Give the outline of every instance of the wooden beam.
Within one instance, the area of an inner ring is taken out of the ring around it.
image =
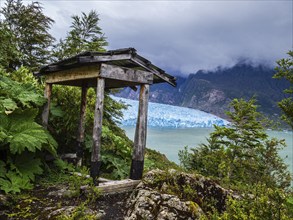
[[[101,164],[100,151],[101,145],[102,125],[103,110],[104,102],[104,97],[105,79],[103,78],[97,78],[97,88],[95,110],[94,117],[93,138],[93,143],[91,157],[91,168],[90,172],[95,184],[98,185],[97,178],[99,175],[100,168]]]
[[[165,81],[171,85],[175,87],[176,87],[176,80],[175,83],[168,77],[166,76],[156,69],[152,67],[152,63],[151,65],[148,65],[136,57],[132,57],[131,60],[137,64],[141,66],[147,70],[151,72],[164,81]]]
[[[57,83],[82,79],[95,78],[99,76],[99,66],[101,65],[96,65],[92,66],[86,66],[78,67],[61,71],[56,72],[45,75],[45,82],[48,83]]]
[[[48,123],[50,108],[51,97],[52,89],[52,84],[46,83],[45,85],[45,89],[44,96],[47,100],[46,105],[45,103],[44,109],[42,113],[42,123],[44,128],[47,129],[48,127]]]
[[[127,68],[124,68],[112,65],[105,64],[101,64],[100,76],[104,78],[112,79],[129,82],[133,82],[143,84],[152,84],[153,82],[153,73],[144,71],[131,69]]]
[[[82,164],[83,153],[83,149],[85,145],[84,142],[85,124],[86,109],[87,99],[87,94],[88,88],[85,83],[84,85],[83,83],[81,94],[81,100],[80,111],[80,115],[78,127],[77,142],[77,153],[76,151],[77,157],[77,166],[81,166]]]
[[[133,190],[141,181],[140,180],[136,180],[127,179],[123,180],[120,180],[104,182],[100,184],[96,187],[101,190],[102,194],[109,194],[121,192],[128,192]]]
[[[139,180],[123,179],[125,180],[115,180],[101,181],[101,178],[99,178],[99,182],[100,182],[99,186],[96,186],[101,192],[102,195],[119,193],[122,192],[126,192],[133,191],[141,181]],[[83,185],[85,186],[81,186],[80,188],[85,194],[90,193],[88,189],[90,187],[87,185]]]
[[[133,56],[130,54],[118,54],[114,55],[108,55],[90,56],[82,56],[78,58],[79,63],[93,63],[104,62],[115,61],[128,60]]]
[[[144,156],[146,144],[147,126],[147,115],[148,109],[149,89],[149,85],[147,84],[142,84],[140,88],[139,105],[138,115],[135,134],[134,147],[133,151],[131,168],[130,173],[130,179],[132,179],[137,180],[142,178],[144,163]]]

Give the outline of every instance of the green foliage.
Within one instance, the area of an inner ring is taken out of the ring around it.
[[[132,144],[124,134],[116,128],[118,130],[114,133],[108,126],[104,125],[102,129],[102,142],[101,157],[103,165],[102,166],[103,172],[110,174],[109,178],[120,179],[126,178],[129,174],[132,150],[131,145]]]
[[[20,154],[26,150],[32,152],[36,152],[36,150],[41,150],[44,146],[51,153],[55,153],[55,149],[57,145],[53,138],[49,134],[46,130],[45,130],[38,124],[34,121],[37,111],[36,109],[29,109],[22,111],[15,111],[8,115],[4,114],[0,115],[0,119],[3,123],[0,128],[2,135],[2,142],[0,146],[8,145],[10,153],[15,154]]]
[[[222,214],[214,214],[215,219],[229,220],[244,219],[250,220],[277,219],[281,219],[288,220],[293,218],[293,214],[291,210],[286,206],[287,196],[282,189],[276,189],[268,188],[264,185],[256,185],[254,189],[242,195],[242,198],[238,199],[229,198],[227,205],[227,210]]]
[[[180,170],[180,168],[176,163],[169,161],[167,157],[159,152],[152,149],[150,149],[146,148],[145,156],[144,161],[144,171],[146,172],[153,169],[157,169],[164,170],[173,169]]]
[[[4,66],[5,68],[16,69],[23,65],[28,67],[33,70],[35,70],[39,67],[47,62],[50,56],[50,48],[55,39],[49,33],[49,29],[54,21],[43,14],[43,9],[38,2],[34,2],[24,5],[21,0],[7,0],[5,5],[0,12],[4,18],[2,22],[9,31],[10,32],[5,31],[3,36],[9,44],[2,49],[9,55],[5,61]],[[15,48],[17,52],[17,58],[11,55],[16,55]],[[11,37],[11,39],[7,39],[7,37]]]
[[[80,16],[76,15],[72,16],[72,22],[71,29],[67,36],[64,40],[61,39],[59,43],[55,46],[54,51],[54,56],[58,59],[62,59],[70,57],[78,54],[84,51],[104,51],[103,47],[107,46],[107,42],[101,29],[98,24],[99,24],[99,16],[96,11],[91,10],[88,15],[84,13]]]
[[[0,77],[0,150],[1,154],[0,173],[0,189],[8,193],[17,193],[24,189],[31,189],[35,176],[41,174],[43,171],[42,166],[43,164],[38,154],[42,151],[45,150],[54,155],[56,154],[56,150],[57,144],[50,134],[35,122],[38,112],[38,107],[42,106],[45,100],[34,85],[29,83],[29,79],[22,84],[12,80],[13,75],[16,79],[20,72],[26,72],[25,68],[20,68],[19,70],[11,74],[11,78],[8,78],[6,73],[1,70]]]
[[[282,110],[284,114],[283,113],[282,118],[293,130],[293,101],[292,97],[293,93],[293,51],[288,51],[289,58],[283,59],[277,61],[278,66],[274,69],[278,72],[274,75],[274,78],[279,79],[283,79],[287,80],[290,84],[290,87],[284,91],[285,94],[289,94],[289,97],[285,98],[278,103],[279,106]]]
[[[0,65],[8,71],[11,70],[11,63],[13,63],[15,59],[18,59],[21,55],[17,49],[17,48],[14,42],[16,41],[15,36],[11,30],[1,21],[0,22],[0,43],[1,41],[0,48]]]
[[[42,164],[40,158],[35,158],[34,154],[30,153],[23,153],[22,155],[18,155],[13,158],[9,156],[6,163],[1,160],[1,167],[0,172],[2,173],[0,176],[0,189],[7,193],[18,193],[24,189],[32,189],[33,185],[32,186],[32,181],[34,181],[36,175],[42,174],[43,171],[41,167]]]
[[[22,84],[12,80],[9,78],[5,76],[5,72],[4,72],[0,70],[0,101],[1,99],[0,106],[0,113],[4,113],[9,114],[13,112],[13,111],[17,109],[22,110],[26,108],[32,108],[43,105],[45,101],[45,100],[40,93],[36,93],[36,88],[32,85],[28,83],[26,83]],[[19,71],[23,71],[22,67]]]
[[[68,171],[70,172],[74,172],[75,170],[74,166],[59,158],[58,157],[55,161],[54,159],[54,164],[57,168],[59,170],[62,172]]]
[[[264,183],[269,187],[279,187],[281,188],[290,186],[290,175],[285,164],[277,152],[285,146],[284,140],[269,139],[261,123],[258,119],[261,115],[257,112],[254,98],[248,101],[234,99],[231,104],[233,111],[228,113],[231,121],[231,126],[227,127],[223,127],[215,126],[215,131],[211,133],[208,139],[208,144],[202,144],[199,148],[192,149],[192,153],[188,153],[186,149],[179,154],[181,162],[185,168],[192,170],[196,170],[202,174],[207,176],[211,176],[217,178],[227,184],[236,186],[240,185],[245,186],[249,186],[260,183]]]

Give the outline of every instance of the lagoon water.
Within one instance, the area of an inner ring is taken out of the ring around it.
[[[206,139],[213,130],[213,128],[153,128],[148,128],[147,141],[147,147],[158,151],[166,155],[169,160],[179,163],[178,155],[178,151],[184,149],[184,146],[187,146],[191,148],[197,147],[201,143],[206,143]],[[285,139],[287,147],[280,152],[281,157],[285,159],[285,161],[289,166],[290,171],[293,172],[293,135],[292,131],[268,131],[269,137],[275,137],[279,139]],[[126,135],[132,140],[134,140],[135,127],[125,127],[121,127],[126,131]]]

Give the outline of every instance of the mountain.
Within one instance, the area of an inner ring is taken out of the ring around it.
[[[228,124],[228,121],[211,114],[198,110],[182,107],[174,106],[163,104],[149,102],[148,113],[148,127],[158,127],[181,128],[206,127],[211,127],[215,124],[219,126],[224,126]],[[124,126],[134,126],[136,125],[138,110],[138,101],[123,98],[111,97],[116,100],[124,102],[129,107],[125,110],[122,111],[124,116],[120,123]]]
[[[244,63],[240,63],[230,68],[219,68],[214,71],[199,71],[194,74],[190,74],[187,78],[179,77],[177,79],[177,87],[175,88],[167,84],[156,84],[151,86],[150,93],[150,101],[155,102],[180,106],[196,109],[214,114],[220,117],[226,118],[225,111],[229,110],[229,104],[232,99],[239,98],[249,99],[254,96],[256,97],[258,105],[260,106],[259,110],[267,115],[276,116],[280,114],[280,111],[277,105],[277,102],[284,98],[283,90],[289,87],[289,83],[283,80],[272,79],[275,70],[262,66],[254,66]],[[133,99],[138,99],[139,90],[135,92],[129,88],[126,88],[119,92],[116,96]]]

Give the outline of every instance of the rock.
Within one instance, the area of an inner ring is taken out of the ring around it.
[[[8,197],[2,194],[0,194],[0,207],[5,206],[9,206],[9,204]]]
[[[54,191],[49,192],[48,195],[48,196],[52,196],[61,198],[62,197],[69,197],[69,198],[74,196],[78,193],[76,191],[67,189],[66,188],[62,188],[62,189]]]
[[[133,193],[130,199],[127,204],[129,208],[125,218],[125,220],[146,219],[159,219],[157,220],[164,219],[179,219],[177,220],[199,219],[200,216],[203,215],[203,211],[198,207],[195,214],[191,206],[189,201],[181,201],[177,196],[173,195],[165,194],[161,194],[160,192],[153,190],[142,189],[138,189],[135,193]]]
[[[169,170],[168,172],[159,170],[154,170],[149,172],[144,176],[143,180],[137,187],[128,200],[127,205],[126,220],[143,219],[199,219],[206,215],[203,213],[212,207],[217,209],[220,212],[224,211],[226,207],[226,200],[228,195],[232,195],[231,191],[225,189],[213,181],[200,175],[194,175],[176,171],[174,170]]]

